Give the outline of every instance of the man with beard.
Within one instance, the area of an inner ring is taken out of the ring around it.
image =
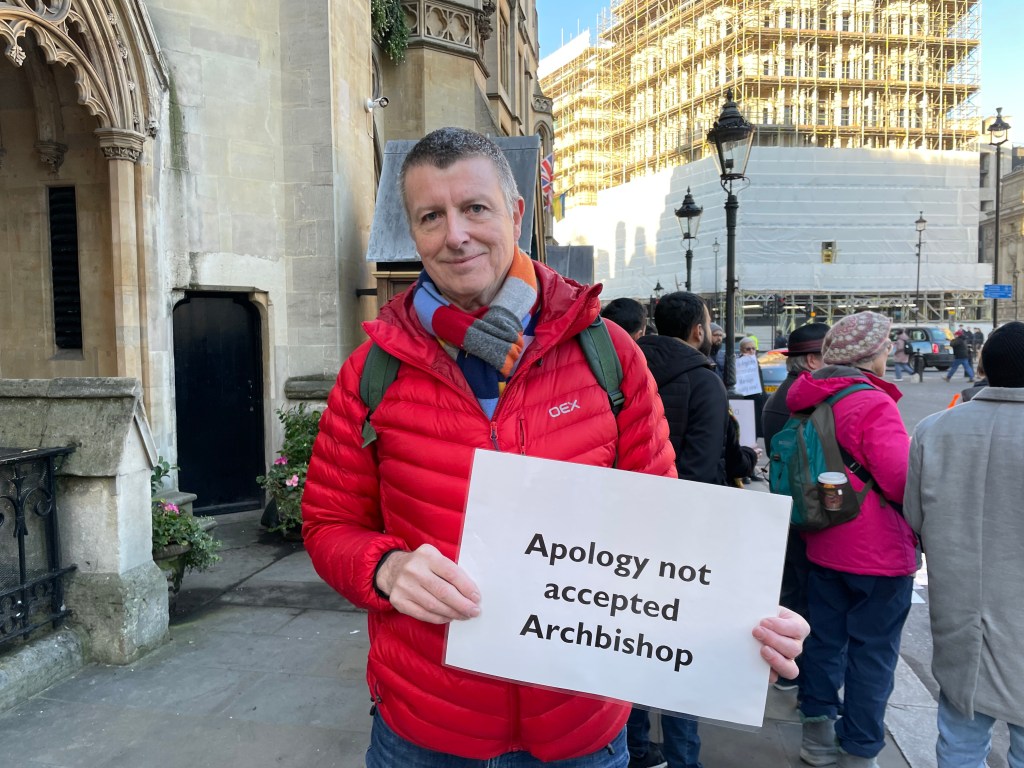
[[[675,292],[662,297],[655,308],[654,318],[659,334],[642,336],[637,343],[645,356],[663,402],[679,477],[688,480],[721,485],[726,483],[726,471],[723,459],[729,417],[727,392],[707,355],[712,351],[712,335],[708,308],[700,296],[687,292]],[[669,768],[702,768],[699,760],[700,742],[696,720],[663,715],[661,720],[664,739],[663,751]],[[633,765],[658,764],[643,761],[648,742],[649,722],[646,710],[634,709],[627,723],[627,736]]]

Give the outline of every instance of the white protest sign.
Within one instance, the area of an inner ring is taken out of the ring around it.
[[[743,400],[734,398],[729,400],[729,405],[739,425],[739,441],[741,445],[756,448],[757,444],[755,410],[754,400]]]
[[[736,377],[735,392],[741,395],[751,395],[760,393],[762,390],[757,360],[754,355],[740,355],[735,362],[735,371]]]
[[[448,625],[445,664],[497,677],[614,698],[665,710],[753,726],[762,724],[769,672],[751,632],[762,617],[776,615],[791,502],[790,498],[662,477],[480,450],[476,451],[458,562],[482,590],[481,616]]]

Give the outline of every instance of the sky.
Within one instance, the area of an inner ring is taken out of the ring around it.
[[[1003,115],[1011,125],[1010,140],[1011,144],[1024,144],[1024,60],[1018,47],[1024,44],[1024,4],[1019,0],[981,0],[981,91],[975,98],[981,117],[994,116],[996,107],[1003,107]],[[610,6],[609,0],[536,0],[539,23],[541,57],[550,54],[581,31],[589,29],[596,34],[598,17],[602,10]]]

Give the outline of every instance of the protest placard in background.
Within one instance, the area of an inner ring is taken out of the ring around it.
[[[458,561],[482,590],[481,617],[449,625],[444,663],[487,675],[616,698],[664,710],[753,726],[762,724],[769,672],[751,632],[762,618],[776,614],[791,502],[790,498],[680,480],[487,451],[476,452]]]
[[[741,445],[756,448],[757,442],[755,411],[755,404],[753,400],[746,400],[730,398],[729,405],[739,425],[739,441]]]
[[[740,355],[735,362],[736,383],[734,389],[736,393],[744,396],[762,393],[762,388],[757,358],[753,355]]]

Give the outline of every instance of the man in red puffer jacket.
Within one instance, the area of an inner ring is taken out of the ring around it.
[[[623,730],[629,704],[500,680],[442,666],[445,623],[478,616],[481,594],[467,573],[455,563],[474,450],[485,449],[674,477],[673,454],[657,392],[639,350],[623,330],[608,326],[622,364],[624,405],[615,416],[575,337],[599,315],[598,287],[581,287],[537,263],[517,248],[524,207],[505,157],[495,143],[473,132],[447,127],[418,141],[403,163],[400,184],[414,241],[425,268],[416,286],[393,299],[365,329],[371,340],[401,362],[398,375],[370,419],[378,438],[365,448],[361,432],[368,410],[358,391],[370,343],[362,345],[346,362],[331,393],[310,464],[303,499],[305,545],[320,576],[355,605],[368,611],[371,644],[366,676],[376,712],[366,766],[470,766],[511,752],[516,766],[571,759],[581,768],[620,768],[628,762]],[[797,616],[766,618],[754,633],[765,645],[762,654],[779,673],[793,672],[806,624]],[[569,402],[577,406],[553,419],[551,408]]]

